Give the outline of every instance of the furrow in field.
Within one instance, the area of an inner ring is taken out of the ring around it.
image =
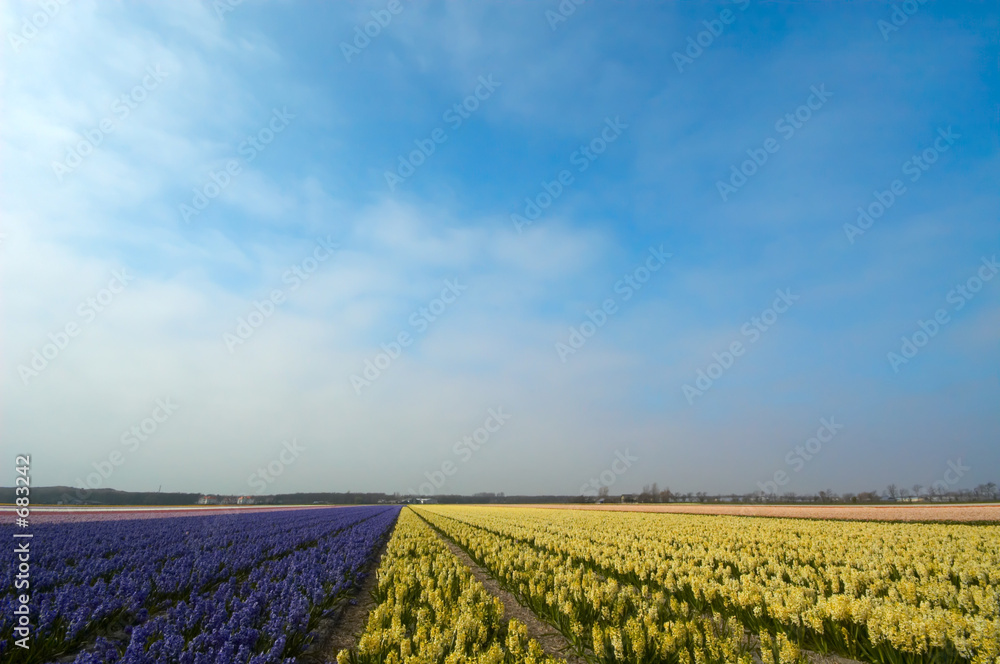
[[[572,563],[568,558],[551,556],[433,511],[422,509],[421,514],[466,549],[472,558],[484,566],[522,602],[561,631],[577,648],[599,662],[654,662],[724,664],[752,664],[753,658],[739,622],[715,613],[705,617],[683,602],[659,594],[641,593],[615,582],[600,582],[594,573]],[[770,652],[779,651],[781,664],[803,662],[797,648],[786,640],[775,639]]]
[[[525,625],[529,636],[539,642],[546,653],[553,657],[562,657],[571,664],[585,664],[586,660],[574,653],[577,649],[557,628],[543,621],[529,608],[520,602],[497,581],[489,572],[474,561],[469,554],[444,532],[424,519],[430,525],[448,548],[470,571],[475,578],[494,596],[500,599],[504,607],[504,617],[508,619],[515,618]]]
[[[324,664],[335,660],[338,653],[342,650],[355,647],[365,627],[368,616],[376,605],[374,594],[377,588],[377,571],[381,566],[387,548],[389,536],[387,536],[370,562],[359,575],[362,580],[353,590],[345,595],[340,604],[331,611],[328,617],[322,619],[317,628],[318,637],[314,643],[298,660],[300,664]]]
[[[460,529],[473,527],[479,538],[493,543],[482,550],[506,571],[518,594],[549,586],[535,608],[555,620],[566,619],[566,600],[579,601],[579,591],[567,592],[567,585],[585,583],[589,594],[613,580],[612,595],[626,597],[630,616],[641,614],[646,595],[684,603],[700,615],[709,613],[736,618],[752,633],[788,639],[798,646],[865,660],[898,663],[995,662],[1000,634],[996,568],[998,530],[994,527],[869,524],[738,520],[725,517],[627,515],[484,508],[422,508]],[[571,566],[582,573],[577,579],[565,572]],[[545,579],[542,569],[559,579]]]
[[[337,656],[338,664],[396,664],[413,661],[440,662],[474,662],[486,664],[560,664],[566,660],[549,656],[535,639],[531,638],[524,624],[516,619],[505,619],[503,603],[488,591],[424,521],[408,508],[402,511],[379,568],[375,593],[376,605],[369,615],[365,629],[355,647],[343,650]]]
[[[39,596],[39,632],[44,636],[35,640],[30,651],[8,651],[9,637],[0,640],[0,661],[41,663],[55,660],[107,664],[119,661],[208,661],[237,651],[260,662],[279,662],[302,653],[312,643],[318,625],[356,584],[356,576],[395,521],[395,508],[362,508],[331,511],[317,516],[289,513],[286,523],[254,515],[237,521],[204,522],[196,533],[193,522],[167,519],[158,524],[122,522],[94,527],[88,547],[107,553],[97,557],[112,562],[110,580],[89,581],[88,569],[71,585],[61,583],[57,574]],[[77,527],[71,524],[49,526],[45,555],[40,557],[40,577],[57,570],[80,539]],[[198,537],[188,540],[188,526]],[[144,533],[149,537],[128,537]]]
[[[685,656],[706,661],[743,661],[762,652],[764,661],[794,662],[807,660],[806,645],[816,643],[826,652],[837,652],[856,660],[892,662],[987,662],[992,647],[988,638],[977,642],[981,655],[964,659],[952,647],[902,653],[884,641],[872,642],[864,624],[828,625],[834,640],[822,640],[822,631],[813,634],[789,605],[762,603],[763,612],[737,611],[720,601],[711,601],[712,590],[702,583],[685,589],[676,585],[669,589],[654,583],[648,575],[642,580],[624,576],[614,567],[597,568],[584,552],[564,548],[573,538],[566,535],[562,539],[544,538],[546,546],[537,546],[546,524],[532,523],[525,531],[532,535],[528,542],[468,521],[481,521],[486,509],[421,508],[421,514],[450,536],[512,591],[517,597],[579,645],[591,646],[601,661],[683,661]],[[783,595],[765,592],[757,599],[778,602]],[[790,620],[780,621],[774,616],[784,610]],[[637,535],[623,530],[621,536],[627,539]],[[506,530],[501,522],[495,530]],[[897,629],[911,627],[902,622]],[[649,660],[651,651],[660,654]],[[501,511],[509,518],[513,512]],[[702,558],[712,557],[706,550]]]

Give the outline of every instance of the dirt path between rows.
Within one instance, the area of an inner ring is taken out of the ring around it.
[[[539,619],[533,611],[523,605],[510,593],[504,589],[494,577],[472,560],[470,556],[449,538],[434,528],[437,535],[460,561],[469,568],[475,578],[492,594],[500,599],[504,606],[504,619],[515,618],[526,625],[529,636],[537,641],[546,653],[553,657],[562,658],[571,664],[586,664],[585,660],[576,655],[574,647],[566,638],[552,626]]]
[[[512,594],[503,589],[497,581],[484,569],[476,564],[467,553],[438,531],[439,536],[453,553],[471,570],[476,579],[485,586],[488,591],[501,599],[505,608],[505,618],[516,618],[527,626],[529,635],[540,643],[544,650],[552,656],[565,658],[570,664],[586,664],[585,660],[575,655],[575,650],[567,639],[552,626],[540,620],[534,612],[520,604]],[[823,654],[809,650],[801,649],[811,664],[867,664],[834,654]],[[753,653],[753,659],[758,664],[763,664],[756,648]]]
[[[310,649],[298,659],[303,662],[322,664],[335,661],[340,650],[355,647],[366,626],[369,613],[376,605],[373,593],[377,584],[377,571],[387,547],[389,537],[386,537],[377,554],[364,571],[366,576],[356,594],[343,603],[334,614],[322,620],[318,629],[320,636]]]
[[[490,592],[501,599],[505,608],[505,618],[516,618],[527,626],[529,635],[537,641],[549,655],[563,658],[571,664],[586,664],[585,660],[576,655],[576,651],[566,637],[550,625],[539,619],[533,611],[524,606],[510,593],[501,587],[498,581],[487,571],[476,563],[468,554],[446,535],[425,520],[454,555],[469,568],[475,578]],[[868,664],[861,661],[851,659],[832,653],[824,654],[802,648],[801,652],[811,664]],[[753,647],[752,656],[755,664],[763,664],[756,639],[747,632],[746,638]],[[588,649],[587,655],[594,654]]]
[[[585,660],[577,656],[573,647],[567,639],[553,627],[538,618],[534,612],[520,604],[514,596],[503,588],[486,570],[475,563],[467,553],[451,540],[438,531],[438,535],[448,547],[470,570],[476,579],[485,586],[488,591],[501,599],[505,608],[505,618],[516,618],[527,626],[529,635],[538,641],[548,655],[565,658],[570,664],[586,664]],[[808,658],[810,664],[867,664],[834,654],[823,654],[802,648],[801,652]],[[758,652],[755,648],[753,659],[758,664],[763,664]]]

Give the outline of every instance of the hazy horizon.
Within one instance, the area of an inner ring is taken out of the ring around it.
[[[418,492],[428,482],[441,494],[594,495],[594,479],[616,496],[655,482],[676,492],[747,493],[781,477],[780,493],[861,492],[897,484],[965,488],[1000,479],[1000,192],[1000,22],[995,4],[910,3],[850,5],[737,2],[626,7],[560,2],[473,5],[382,0],[351,5],[223,0],[161,4],[21,1],[0,6],[4,53],[0,69],[0,267],[4,286],[0,431],[13,478],[13,454],[31,453],[32,484],[100,487],[233,494],[324,492]]]

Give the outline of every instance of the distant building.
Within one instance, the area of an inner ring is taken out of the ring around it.
[[[198,499],[197,504],[202,505],[238,504],[243,504],[247,500],[252,501],[245,504],[253,504],[254,497],[248,496],[242,496],[240,497],[234,496],[203,495]]]

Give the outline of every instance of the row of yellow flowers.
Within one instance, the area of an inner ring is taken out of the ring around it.
[[[482,563],[530,596],[544,589],[566,617],[577,603],[614,601],[614,614],[595,614],[593,624],[621,627],[648,614],[650,601],[660,617],[675,617],[662,609],[662,600],[682,601],[694,614],[734,617],[767,647],[782,637],[803,646],[883,662],[962,662],[1000,664],[1000,527],[932,524],[889,524],[505,508],[438,507],[422,510],[437,526],[467,546]],[[570,620],[564,627],[580,631]]]
[[[377,572],[376,604],[355,649],[341,651],[337,657],[338,664],[508,664],[523,662],[529,664],[557,664],[565,661],[547,656],[536,641],[528,637],[526,626],[514,619],[505,621],[503,604],[488,592],[444,545],[438,536],[408,508],[404,507]]]
[[[670,598],[662,591],[654,592],[647,586],[640,588],[603,577],[566,557],[540,550],[442,515],[438,510],[422,510],[418,512],[443,533],[452,538],[523,602],[565,634],[577,647],[582,656],[592,656],[602,662],[671,662],[677,664],[752,664],[751,646],[739,621],[713,612],[703,614],[681,599]],[[782,635],[772,639],[765,634],[762,658],[768,664],[795,664],[803,661],[798,648]],[[456,516],[452,510],[443,508],[445,514]]]

